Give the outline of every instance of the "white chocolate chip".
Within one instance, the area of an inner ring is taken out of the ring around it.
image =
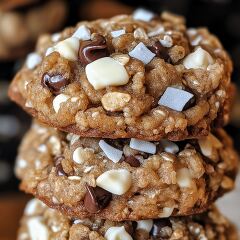
[[[207,68],[209,65],[214,63],[214,61],[211,55],[205,50],[200,47],[198,47],[195,51],[187,56],[183,61],[183,65],[188,69],[207,69]]]
[[[177,184],[182,188],[187,188],[191,186],[192,180],[191,174],[188,168],[182,168],[177,171]]]
[[[220,147],[221,149],[223,145],[222,144],[214,135],[210,134],[206,137],[198,140],[198,141],[202,154],[207,157],[211,157],[211,156],[213,152],[213,147],[219,149]]]
[[[17,164],[17,168],[26,168],[27,166],[27,161],[24,159],[17,159],[16,166]]]
[[[59,110],[62,103],[66,102],[70,97],[68,95],[62,94],[60,94],[56,96],[53,101],[53,107],[55,112],[58,113]]]
[[[125,169],[114,169],[105,172],[96,179],[96,185],[112,193],[117,195],[121,195],[127,192],[131,186],[132,178],[131,180],[131,175],[129,171]]]
[[[81,179],[81,177],[77,176],[69,176],[68,179],[74,181],[80,181]]]
[[[147,64],[152,61],[152,60],[156,55],[152,52],[141,42],[133,49],[133,50],[129,52],[129,55],[132,57],[137,59],[141,61],[145,64]]]
[[[143,28],[137,28],[134,32],[134,38],[139,39],[146,39],[144,40],[148,39],[148,36]]]
[[[112,37],[115,38],[120,36],[126,33],[127,32],[123,29],[120,30],[112,31],[111,34]]]
[[[47,56],[54,52],[55,51],[54,47],[49,47],[46,51],[45,56]]]
[[[152,154],[155,154],[156,152],[156,145],[153,143],[147,141],[135,139],[136,138],[131,138],[130,144],[130,148],[140,151]]]
[[[149,233],[151,230],[153,226],[153,220],[139,220],[141,221],[137,221],[137,229],[141,229],[144,230]]]
[[[90,83],[94,88],[96,90],[102,89],[108,86],[119,86],[127,84],[129,80],[129,76],[124,66],[117,61],[112,58],[108,57],[104,57],[97,60],[91,63],[86,66],[86,73],[88,80]]]
[[[163,148],[163,149],[165,152],[175,154],[179,152],[179,148],[177,144],[168,140],[164,139],[162,139],[161,141],[160,139],[160,144]]]
[[[61,36],[61,34],[59,33],[55,33],[53,34],[52,34],[51,38],[52,42],[58,42],[60,40]]]
[[[123,109],[127,104],[130,101],[131,97],[130,95],[126,93],[114,92],[109,92],[104,95],[101,100],[103,107],[108,111],[113,111],[111,112],[118,111],[122,111]]]
[[[163,26],[159,26],[159,27],[152,31],[148,33],[149,38],[150,37],[153,37],[158,35],[164,33],[165,30]]]
[[[46,145],[44,144],[40,144],[37,149],[39,152],[44,153],[48,151],[46,150],[48,150]]]
[[[38,206],[44,206],[44,204],[40,201],[37,199],[33,199],[29,201],[26,206],[24,210],[24,214],[28,216],[30,216],[34,214],[35,213]]]
[[[125,229],[125,227],[123,226],[121,227],[110,227],[106,232],[104,238],[105,236],[106,240],[133,240],[133,238],[129,235]]]
[[[42,218],[40,217],[33,217],[29,219],[28,218],[27,225],[30,236],[30,239],[35,240],[47,240],[49,239],[49,235],[48,228],[42,222]]]
[[[81,40],[90,40],[91,38],[91,33],[89,29],[84,25],[83,25],[79,27],[72,36],[73,37],[77,38]]]
[[[167,218],[171,216],[173,212],[174,208],[175,207],[164,207],[163,210],[163,212],[158,216],[162,218]]]
[[[83,148],[81,147],[79,147],[75,149],[73,153],[73,161],[77,163],[78,164],[82,164],[84,161],[83,152]]]
[[[38,65],[41,63],[42,59],[42,58],[39,54],[35,53],[31,53],[29,54],[28,55],[26,60],[26,64],[27,68],[32,69],[33,69]]]
[[[53,47],[54,49],[54,51],[58,52],[61,56],[71,61],[76,61],[78,58],[79,43],[79,39],[75,37],[70,37],[72,38],[68,38],[60,42],[55,46]]]
[[[194,95],[186,91],[176,88],[171,87],[167,87],[167,88],[164,93],[161,97],[158,103],[160,105],[167,107],[176,111],[182,111],[187,104],[194,98]]]
[[[52,136],[49,138],[49,142],[51,145],[51,152],[55,155],[59,155],[61,152],[61,143],[59,139],[59,138],[56,137],[56,136]]]
[[[167,35],[166,36],[165,34],[164,39],[160,39],[160,42],[162,46],[168,48],[172,47],[173,43],[173,41],[171,37]]]
[[[119,162],[121,160],[123,153],[124,152],[118,149],[113,147],[107,143],[103,140],[100,140],[99,142],[99,146],[110,160],[111,160],[115,163]]]
[[[147,22],[152,20],[153,17],[154,19],[155,14],[152,12],[148,10],[141,8],[137,9],[136,9],[133,14],[133,19],[138,20],[145,21]]]

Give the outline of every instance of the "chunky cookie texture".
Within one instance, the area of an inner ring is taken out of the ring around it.
[[[139,11],[131,15],[121,15],[108,19],[103,19],[90,22],[80,22],[77,26],[68,28],[58,35],[40,37],[33,60],[28,58],[25,65],[16,76],[10,88],[10,97],[36,118],[58,129],[87,137],[122,138],[135,138],[155,141],[165,137],[171,140],[179,140],[207,135],[212,126],[217,127],[224,125],[228,120],[228,113],[231,95],[230,78],[232,70],[231,60],[216,37],[210,34],[206,28],[186,29],[184,18],[164,12],[159,17],[149,13]]]
[[[40,34],[47,32],[51,32],[56,31],[61,27],[65,19],[67,13],[66,6],[63,0],[52,0],[48,1],[32,0],[4,0],[0,2],[0,60],[13,60],[17,58],[25,56],[32,48]]]
[[[30,240],[34,239],[49,240],[57,239],[70,240],[115,240],[119,239],[126,240],[134,240],[176,239],[197,240],[201,239],[216,240],[237,240],[237,232],[235,228],[225,217],[221,215],[215,207],[211,207],[208,211],[202,214],[189,217],[181,217],[151,220],[142,220],[134,222],[129,221],[121,222],[113,222],[109,220],[102,220],[94,218],[85,219],[81,220],[77,219],[71,219],[63,215],[57,211],[49,208],[38,200],[34,199],[27,204],[21,221],[21,225],[18,234],[18,240]]]
[[[39,198],[49,206],[57,209],[69,216],[84,218],[92,216],[115,221],[144,219],[186,215],[202,212],[217,198],[234,187],[234,179],[237,171],[238,159],[237,155],[233,148],[231,139],[221,129],[199,140],[189,140],[178,142],[174,142],[164,139],[157,142],[150,142],[133,138],[114,140],[81,137],[70,133],[68,134],[34,123],[22,142],[16,164],[15,172],[21,180],[21,189]]]

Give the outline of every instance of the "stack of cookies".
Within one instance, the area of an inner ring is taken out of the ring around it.
[[[228,121],[234,89],[230,81],[232,69],[231,60],[218,39],[204,28],[187,29],[184,18],[165,12],[159,16],[140,8],[131,15],[121,15],[108,19],[102,19],[90,22],[80,22],[74,27],[67,28],[58,35],[45,35],[40,38],[35,52],[28,57],[24,66],[18,73],[12,83],[9,92],[10,97],[36,119],[23,140],[16,163],[16,174],[21,180],[21,189],[34,195],[38,200],[33,199],[26,207],[18,237],[19,240],[37,239],[107,240],[204,239],[237,239],[235,228],[218,211],[212,204],[219,197],[233,189],[238,163],[238,158],[230,138],[222,128]]]

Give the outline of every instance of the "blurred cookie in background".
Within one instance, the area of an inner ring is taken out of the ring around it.
[[[28,127],[30,120],[28,116],[14,104],[10,102],[7,96],[8,84],[10,83],[4,78],[0,78],[0,192],[5,191],[10,191],[18,189],[16,179],[13,173],[13,166],[17,152],[18,145],[22,136]]]
[[[0,61],[13,60],[20,57],[24,56],[32,47],[40,34],[47,32],[53,32],[59,30],[62,26],[67,16],[67,8],[65,0],[48,0],[43,1],[37,0],[2,0],[0,3]]]
[[[120,14],[129,14],[133,11],[132,7],[123,3],[119,1],[111,0],[85,0],[84,2],[83,0],[79,7],[79,15],[81,19],[92,20],[100,18],[107,18]]]

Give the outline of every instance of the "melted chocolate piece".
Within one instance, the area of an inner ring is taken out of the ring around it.
[[[138,159],[137,159],[133,156],[129,156],[125,158],[124,157],[124,161],[128,163],[130,166],[135,167],[140,167],[140,163]]]
[[[79,50],[79,55],[78,53],[79,60],[81,63],[81,64],[85,66],[90,63],[100,58],[106,57],[110,55],[109,51],[107,47],[106,40],[102,35],[96,35],[94,39],[92,40],[85,41],[81,42]]]
[[[109,204],[112,199],[112,194],[109,192],[99,187],[93,187],[86,185],[87,192],[84,199],[84,205],[88,212],[93,213],[97,213],[103,209]]]
[[[55,95],[59,94],[63,88],[67,86],[69,83],[69,79],[67,79],[63,76],[61,74],[51,75],[47,73],[45,73],[42,78],[42,79],[41,83],[43,87],[47,88]]]
[[[169,58],[170,60],[168,53],[167,48],[163,47],[159,41],[156,42],[151,46],[148,47],[150,51],[151,51],[156,54],[156,56],[160,58],[166,60],[164,61],[169,62]]]

